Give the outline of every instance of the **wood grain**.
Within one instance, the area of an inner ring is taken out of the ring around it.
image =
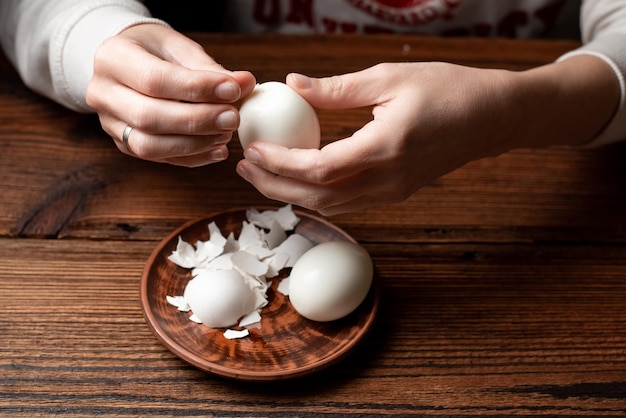
[[[77,115],[27,90],[4,61],[0,73],[0,415],[5,416],[288,416],[351,415],[456,416],[624,416],[626,412],[626,205],[626,148],[521,150],[468,164],[423,188],[404,203],[328,219],[367,247],[381,276],[381,312],[365,344],[338,365],[318,374],[286,383],[247,383],[211,376],[181,361],[158,342],[143,319],[139,299],[139,278],[149,256],[159,242],[183,223],[223,209],[273,205],[233,172],[242,151],[235,140],[230,143],[231,157],[224,163],[191,170],[139,161],[118,152],[93,115]],[[281,79],[292,70],[319,76],[354,71],[382,61],[445,60],[460,64],[521,70],[549,62],[577,45],[571,42],[425,38],[397,36],[296,37],[197,35],[190,34],[228,68],[252,70],[259,80]],[[325,143],[348,135],[371,117],[367,109],[319,113]]]
[[[183,362],[161,346],[144,323],[138,301],[138,281],[154,243],[146,242],[3,239],[0,243],[0,370],[0,413],[28,416],[50,413],[62,413],[76,416],[105,415],[266,415],[270,412],[291,415],[382,413],[457,416],[483,415],[569,415],[616,416],[624,412],[626,361],[626,338],[623,331],[626,323],[626,248],[607,249],[590,246],[471,244],[380,244],[367,246],[380,272],[383,291],[382,312],[365,345],[341,363],[323,373],[284,384],[250,384],[212,377]]]

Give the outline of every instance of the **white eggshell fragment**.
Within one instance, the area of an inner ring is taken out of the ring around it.
[[[275,248],[276,252],[286,254],[288,257],[284,267],[293,267],[300,257],[314,246],[312,242],[302,235],[295,233],[289,236],[278,246]]]
[[[246,329],[240,330],[227,329],[223,334],[226,339],[235,339],[247,337],[249,334],[249,330]]]
[[[184,241],[179,235],[176,249],[168,256],[169,260],[178,265],[185,268],[192,268],[198,264],[198,258],[196,255],[196,250],[193,245],[190,244]]]
[[[167,295],[166,298],[167,302],[172,305],[176,307],[179,311],[184,312],[189,312],[191,309],[188,304],[184,299],[182,296],[171,296]]]
[[[302,255],[294,265],[289,278],[289,300],[296,311],[301,315],[311,320],[322,322],[331,321],[341,318],[351,313],[363,302],[369,291],[373,278],[373,263],[367,251],[359,245],[345,241],[330,241],[315,246]]]
[[[216,270],[214,271],[207,271],[193,278],[186,286],[183,297],[196,317],[205,325],[215,328],[222,328],[234,325],[245,315],[254,309],[256,301],[255,293],[245,282],[240,273],[235,270]]]
[[[284,83],[272,81],[258,84],[255,88],[243,101],[239,110],[240,118],[240,124],[238,130],[239,141],[244,149],[255,140],[271,142],[291,148],[320,148],[320,127],[318,118],[314,109],[305,99]]]

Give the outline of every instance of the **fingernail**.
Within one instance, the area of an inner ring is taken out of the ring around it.
[[[253,148],[247,148],[244,152],[244,157],[249,161],[255,164],[259,164],[261,161],[261,157],[257,150]]]
[[[216,127],[221,130],[233,130],[237,129],[238,125],[238,120],[237,116],[234,112],[229,110],[221,113],[217,116],[216,121]]]
[[[295,87],[303,89],[310,88],[311,86],[311,79],[308,77],[301,74],[295,73],[291,73],[289,76],[291,79]]]
[[[227,156],[227,154],[225,150],[221,148],[219,148],[210,152],[208,158],[212,161],[223,161]]]
[[[238,99],[240,94],[239,88],[235,83],[231,82],[224,82],[220,84],[215,88],[215,94],[217,98],[222,100],[233,101]]]
[[[242,164],[237,164],[236,169],[237,174],[245,180],[248,181],[250,180],[250,175],[249,173]]]

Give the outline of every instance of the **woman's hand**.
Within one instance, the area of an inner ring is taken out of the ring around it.
[[[494,156],[514,148],[583,143],[591,139],[611,116],[618,102],[619,88],[614,73],[602,60],[589,56],[581,56],[525,72],[479,69],[444,63],[419,63],[381,64],[359,72],[320,79],[313,79],[293,74],[286,81],[316,108],[339,109],[373,106],[373,119],[350,137],[330,143],[319,150],[288,149],[271,143],[255,142],[246,149],[236,171],[267,197],[301,206],[328,215],[354,211],[375,205],[402,201],[427,184],[469,162],[483,157]]]
[[[227,144],[239,123],[239,114],[233,104],[252,90],[256,82],[254,76],[248,72],[231,72],[218,65],[197,43],[168,27],[155,24],[141,24],[129,28],[104,42],[97,51],[94,64],[94,73],[86,94],[87,103],[98,113],[103,129],[114,139],[117,146],[122,152],[148,160],[192,167],[224,160],[228,155]],[[125,145],[122,141],[122,135],[127,125],[133,128]]]
[[[402,201],[429,182],[479,156],[499,154],[505,147],[498,142],[516,128],[508,121],[498,121],[493,118],[493,109],[508,104],[502,94],[504,80],[500,72],[481,70],[441,63],[413,64],[381,64],[360,72],[322,79],[310,79],[300,75],[289,75],[287,82],[315,107],[339,109],[373,106],[373,119],[350,137],[330,143],[319,150],[288,149],[268,143],[254,142],[245,152],[245,159],[238,164],[238,173],[268,197],[295,204],[327,215],[358,210],[374,205]]]

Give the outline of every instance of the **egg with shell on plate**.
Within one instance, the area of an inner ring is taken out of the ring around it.
[[[297,260],[290,273],[288,285],[288,293],[290,302],[295,310],[301,315],[311,320],[321,322],[333,321],[348,315],[352,312],[365,300],[373,280],[373,263],[367,251],[359,245],[348,241],[329,241],[317,245],[306,252]]]
[[[239,141],[244,149],[254,141],[262,141],[275,143],[290,148],[299,148],[306,149],[319,148],[321,139],[319,120],[313,107],[301,96],[283,82],[270,81],[256,85],[253,91],[243,100],[239,110],[240,118],[240,124],[238,130]]]

